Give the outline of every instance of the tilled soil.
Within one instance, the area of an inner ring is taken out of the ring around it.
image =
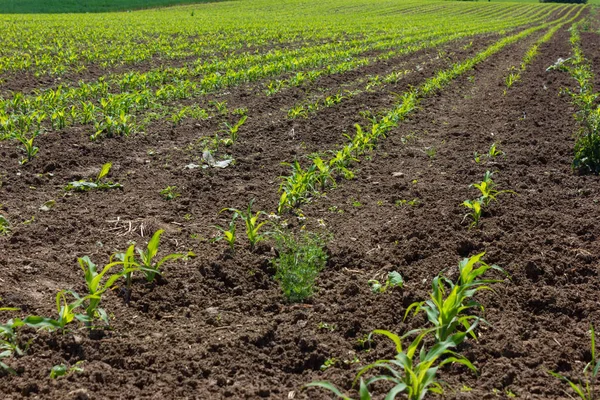
[[[576,126],[569,98],[559,90],[575,85],[567,73],[545,69],[570,53],[569,34],[564,28],[545,46],[519,82],[503,96],[504,80],[510,66],[517,65],[538,34],[503,50],[435,96],[422,102],[421,109],[401,124],[379,148],[357,166],[357,177],[303,208],[306,220],[287,215],[291,227],[303,225],[331,233],[328,265],[318,279],[316,296],[304,304],[287,304],[273,278],[273,249],[265,242],[252,254],[241,241],[232,256],[223,242],[212,243],[215,223],[225,224],[227,216],[217,214],[224,207],[243,207],[254,197],[257,209],[273,210],[277,203],[278,176],[289,170],[278,163],[341,144],[343,130],[350,128],[365,105],[376,111],[391,106],[393,95],[426,78],[453,60],[437,59],[435,49],[421,72],[401,82],[305,120],[286,122],[284,109],[298,100],[291,90],[276,97],[253,101],[250,87],[226,95],[232,104],[248,102],[249,120],[231,151],[237,163],[232,169],[183,169],[199,157],[188,143],[218,129],[218,120],[172,128],[160,125],[130,139],[111,139],[90,143],[83,127],[40,137],[40,155],[31,163],[19,168],[14,143],[0,142],[1,179],[0,202],[13,225],[13,234],[0,240],[0,296],[4,305],[18,307],[26,314],[53,315],[55,292],[68,287],[82,292],[83,275],[75,259],[87,254],[99,265],[133,241],[143,246],[154,229],[165,228],[161,253],[192,250],[199,256],[189,261],[166,264],[163,279],[151,285],[137,280],[127,305],[116,288],[102,300],[111,317],[112,330],[88,335],[83,329],[62,334],[24,331],[22,343],[32,340],[25,356],[8,361],[20,374],[0,378],[2,398],[218,399],[222,398],[325,399],[331,396],[318,390],[300,391],[303,384],[323,378],[349,390],[358,367],[393,354],[391,345],[379,339],[368,352],[357,341],[376,328],[401,333],[423,325],[423,316],[403,318],[408,304],[426,299],[432,278],[441,271],[454,278],[460,258],[486,251],[486,261],[500,265],[511,277],[493,285],[494,292],[478,294],[489,325],[480,326],[478,341],[468,341],[458,350],[477,365],[478,376],[461,367],[442,368],[447,398],[496,398],[514,394],[524,398],[564,398],[566,386],[546,372],[552,369],[575,379],[590,358],[588,325],[598,323],[598,304],[594,294],[598,284],[598,205],[600,185],[596,176],[576,176],[570,166]],[[461,202],[477,195],[469,185],[479,180],[488,169],[500,187],[517,193],[500,195],[477,229],[469,229]],[[94,175],[102,162],[115,161],[110,178],[125,185],[123,190],[64,195],[62,188],[68,181]],[[406,286],[375,295],[366,282],[395,270],[404,275]],[[83,371],[52,381],[48,376],[52,365],[82,362]],[[506,155],[474,162],[473,152],[486,153],[494,141]],[[585,53],[595,62],[597,35],[583,34]],[[163,200],[157,191],[169,185],[176,185],[182,196],[170,201]],[[466,58],[482,48],[457,50],[456,59]],[[39,211],[39,207],[52,198],[57,204],[48,212]],[[321,372],[323,363],[336,358],[335,365]],[[417,199],[415,206],[400,202]]]

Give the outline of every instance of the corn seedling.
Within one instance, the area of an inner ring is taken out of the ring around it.
[[[429,147],[425,149],[425,151],[427,155],[430,159],[434,159],[437,153],[437,151],[435,147]]]
[[[288,111],[288,117],[291,119],[295,119],[299,117],[308,118],[308,112],[303,105],[298,105],[296,106],[295,106],[289,110]]]
[[[335,179],[333,176],[333,170],[330,165],[326,164],[324,160],[317,155],[311,157],[313,164],[316,168],[314,170],[314,179],[316,187],[320,188],[321,191],[323,191],[329,186],[335,187],[336,185]]]
[[[319,369],[322,371],[324,371],[334,366],[338,363],[338,360],[336,358],[332,357],[327,359],[326,359]]]
[[[274,233],[275,245],[277,252],[277,257],[272,261],[276,271],[275,279],[280,282],[284,296],[289,302],[300,302],[312,296],[315,289],[315,281],[320,271],[324,268],[327,261],[327,254],[324,248],[324,239],[316,234],[306,233],[298,237],[289,232],[279,230]]]
[[[51,122],[54,129],[59,130],[65,128],[67,123],[66,122],[66,117],[67,113],[65,109],[56,109],[51,115]]]
[[[34,145],[34,140],[37,135],[35,134],[28,138],[22,135],[17,135],[16,138],[22,145],[25,153],[25,157],[20,162],[20,164],[24,164],[28,162],[32,161],[35,156],[39,151],[39,148]]]
[[[229,211],[234,213],[234,217],[236,214],[245,222],[246,233],[248,240],[250,244],[250,250],[253,251],[256,245],[265,238],[265,234],[260,234],[259,232],[262,227],[267,221],[259,222],[258,221],[261,215],[266,215],[265,211],[259,211],[253,214],[252,210],[252,206],[255,199],[252,199],[249,204],[245,212],[234,208],[227,208],[221,211]]]
[[[169,119],[173,124],[175,126],[179,125],[183,119],[184,118],[185,118],[187,112],[187,108],[183,107],[185,108],[183,108],[177,112],[173,113]]]
[[[16,328],[23,325],[19,319],[10,319],[4,324],[0,324],[0,368],[12,374],[16,374],[16,372],[1,360],[10,357],[14,354],[23,355],[23,351],[19,345],[16,330]],[[20,309],[7,307],[1,307],[0,311],[17,311]]]
[[[245,107],[241,107],[233,110],[232,114],[242,116],[246,116],[248,113],[248,109]]]
[[[484,175],[483,180],[479,183],[473,184],[470,186],[479,189],[481,195],[479,198],[472,200],[466,200],[461,204],[471,211],[464,217],[471,217],[472,221],[470,225],[471,228],[479,225],[482,214],[485,208],[489,206],[491,202],[496,201],[498,195],[505,193],[514,194],[514,191],[506,190],[497,190],[496,185],[492,178],[493,173],[487,170]],[[500,154],[493,144],[492,147],[494,154]]]
[[[464,218],[471,217],[471,222],[470,227],[472,228],[478,226],[481,218],[482,212],[482,203],[481,199],[476,199],[472,200],[466,200],[461,204],[470,210],[470,212],[466,214]]]
[[[216,101],[209,101],[209,105],[213,107],[219,114],[223,115],[227,114],[228,110],[226,101],[220,101],[222,102]]]
[[[236,232],[236,220],[239,216],[238,212],[234,212],[232,219],[229,224],[228,229],[226,229],[220,226],[214,226],[223,234],[214,239],[215,241],[219,241],[224,239],[229,245],[232,252],[236,251],[235,250]]]
[[[507,190],[502,190],[500,191],[496,189],[496,185],[492,178],[493,173],[489,171],[485,172],[483,180],[479,183],[470,186],[477,188],[480,192],[481,196],[480,198],[482,206],[487,207],[492,201],[496,201],[497,196],[504,193],[514,193],[513,191]]]
[[[86,317],[85,322],[88,328],[92,329],[92,324],[95,319],[99,319],[109,326],[108,316],[104,309],[99,307],[102,295],[115,284],[117,280],[126,275],[138,270],[138,268],[130,264],[128,268],[114,274],[106,275],[115,267],[123,265],[124,261],[111,262],[105,266],[99,273],[96,266],[91,260],[86,256],[78,259],[78,263],[84,272],[88,293],[83,299],[88,302],[85,308]],[[128,253],[133,253],[132,245]]]
[[[568,383],[571,388],[581,400],[593,400],[596,398],[595,393],[595,385],[598,374],[600,370],[600,358],[596,359],[596,353],[595,342],[596,340],[594,327],[591,324],[591,356],[592,360],[585,366],[583,370],[584,378],[580,380],[576,383],[564,376],[558,373],[552,371],[548,371],[549,374],[559,379]],[[570,399],[574,396],[569,395]]]
[[[188,252],[187,254],[175,253],[170,254],[158,260],[156,257],[159,249],[161,235],[164,233],[164,230],[159,230],[154,233],[145,250],[136,249],[139,257],[139,263],[138,261],[139,268],[145,275],[146,280],[149,282],[153,282],[157,275],[161,275],[160,269],[161,269],[164,263],[170,260],[181,259],[185,259],[196,256],[193,252]]]
[[[163,189],[159,192],[163,197],[166,200],[172,200],[180,196],[180,193],[176,192],[177,188],[176,186],[167,186],[167,187]]]
[[[369,391],[369,386],[376,382],[383,381],[391,382],[394,386],[387,392],[386,399],[392,400],[404,392],[409,400],[422,400],[430,392],[439,394],[444,393],[440,381],[436,379],[437,371],[441,366],[454,363],[461,364],[476,373],[476,368],[469,360],[451,350],[460,344],[464,339],[467,332],[461,332],[454,335],[441,342],[436,342],[428,351],[422,342],[429,331],[421,332],[404,351],[402,342],[409,336],[416,332],[412,331],[403,336],[399,336],[391,332],[383,330],[375,330],[371,335],[375,334],[387,337],[395,344],[397,353],[394,359],[384,360],[379,360],[362,368],[357,375],[354,381],[354,386],[359,381],[359,400],[372,400],[372,395]],[[330,391],[343,400],[353,400],[329,382],[322,381],[309,383],[306,387],[319,387]],[[372,369],[384,369],[388,374],[375,376],[364,380],[363,375]]]
[[[513,86],[513,84],[519,80],[520,78],[520,73],[518,72],[512,72],[506,77],[505,82],[506,88],[509,89]],[[504,93],[506,94],[506,90]]]
[[[501,155],[505,155],[505,153],[503,151],[499,150],[498,146],[496,142],[494,142],[490,147],[487,154],[488,158],[493,159]]]
[[[229,133],[229,144],[232,144],[237,141],[238,137],[238,131],[241,126],[245,123],[247,119],[247,115],[245,115],[240,118],[236,124],[232,125],[227,122],[223,123],[226,129],[225,132]]]
[[[335,331],[336,327],[336,325],[323,322],[319,322],[318,326],[316,327],[320,330],[327,330],[330,332],[331,332]]]
[[[339,174],[348,180],[353,179],[355,175],[350,169],[350,164],[355,161],[359,160],[352,155],[352,145],[347,145],[340,150],[334,153],[334,157],[331,158],[329,162],[330,168],[335,172]]]
[[[171,200],[175,199],[181,195],[177,192],[177,186],[167,186],[167,187],[161,190],[160,193],[162,197],[166,200]]]
[[[480,290],[492,290],[488,285],[501,281],[494,279],[480,279],[488,270],[493,269],[504,272],[499,266],[487,264],[481,260],[485,253],[481,253],[471,257],[463,259],[459,264],[459,277],[456,284],[444,277],[438,276],[433,279],[430,300],[412,303],[406,310],[405,319],[413,309],[415,315],[422,311],[424,311],[430,323],[434,326],[436,340],[441,343],[458,332],[461,326],[476,339],[473,329],[474,321],[485,321],[478,316],[466,313],[473,309],[483,311],[483,306],[471,298]]]
[[[132,280],[133,276],[133,272],[139,270],[139,264],[135,260],[135,246],[131,245],[125,253],[117,253],[111,256],[110,263],[112,263],[114,258],[122,262],[122,274],[125,279],[126,283],[126,302],[129,302],[131,291]]]
[[[107,176],[112,166],[112,162],[108,162],[102,166],[101,170],[95,180],[96,181],[86,180],[82,180],[70,182],[63,190],[70,191],[76,191],[83,192],[91,190],[105,190],[118,188],[122,188],[122,184],[111,182],[102,182],[103,178]]]
[[[284,82],[280,80],[277,80],[269,82],[265,91],[265,94],[268,96],[275,94],[281,90],[284,85]]]
[[[70,290],[62,290],[57,293],[55,300],[58,317],[56,320],[52,319],[46,319],[39,321],[38,325],[40,329],[54,330],[59,329],[64,333],[67,325],[76,320],[89,325],[89,320],[86,314],[76,312],[76,310],[84,304],[85,300],[75,292]],[[69,303],[69,296],[73,300]]]
[[[411,200],[404,199],[400,199],[395,201],[395,205],[399,207],[401,207],[407,205],[413,207],[417,206],[420,204],[420,200],[417,198],[415,198]]]
[[[278,213],[282,213],[287,208],[293,208],[307,201],[308,194],[314,193],[316,184],[315,173],[316,167],[314,164],[305,171],[297,160],[290,164],[284,163],[284,165],[288,165],[292,167],[292,174],[283,178],[283,181],[280,186],[281,195],[278,207]]]
[[[388,274],[386,281],[382,285],[378,280],[372,279],[368,281],[371,291],[376,294],[385,293],[388,289],[396,287],[402,287],[404,283],[403,276],[402,278],[401,274],[395,271],[393,271]]]
[[[11,232],[10,223],[6,217],[0,214],[0,235],[7,235]]]

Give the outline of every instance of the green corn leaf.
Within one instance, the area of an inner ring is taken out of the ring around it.
[[[330,391],[343,400],[352,400],[351,398],[342,393],[339,389],[329,382],[325,381],[315,381],[317,382],[312,382],[304,386],[304,388],[311,387],[318,387],[323,388]]]
[[[103,165],[97,177],[96,182],[98,182],[108,174],[112,166],[112,162],[108,162]]]

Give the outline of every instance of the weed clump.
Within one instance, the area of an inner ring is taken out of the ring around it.
[[[304,233],[300,236],[296,236],[289,232],[279,231],[274,233],[275,245],[278,255],[273,261],[276,272],[275,279],[280,282],[285,297],[292,302],[300,302],[312,296],[315,290],[315,281],[319,273],[325,266],[328,258],[325,248],[325,239],[320,235],[313,233]]]

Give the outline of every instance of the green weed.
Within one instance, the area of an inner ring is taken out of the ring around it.
[[[159,192],[163,197],[166,200],[172,200],[180,196],[180,193],[177,192],[177,187],[175,186],[167,186],[167,187],[163,189]]]
[[[382,285],[378,280],[372,279],[368,281],[368,283],[372,292],[377,294],[386,292],[389,289],[395,287],[401,287],[405,284],[403,278],[400,273],[396,272],[397,271],[393,271],[388,274],[386,281]]]
[[[285,298],[292,302],[300,302],[312,296],[315,289],[315,281],[319,273],[325,266],[328,257],[324,248],[325,242],[323,238],[317,234],[304,232],[301,236],[295,236],[289,232],[280,230],[274,233],[275,245],[277,252],[277,256],[273,261],[276,271],[275,279],[280,282]]]

